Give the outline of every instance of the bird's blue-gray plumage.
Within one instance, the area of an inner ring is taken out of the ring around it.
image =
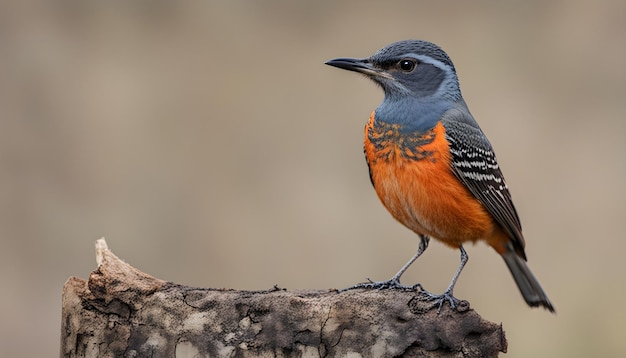
[[[385,99],[376,110],[376,119],[390,123],[399,123],[406,132],[425,131],[435,126],[437,122],[445,112],[455,107],[457,101],[462,100],[457,76],[453,63],[445,52],[438,46],[428,42],[416,40],[408,40],[394,43],[378,51],[367,60],[376,68],[391,74],[391,77],[385,76],[371,76],[372,79],[380,85],[385,93]],[[402,71],[397,65],[401,60],[412,60],[416,62],[416,68],[409,72]]]

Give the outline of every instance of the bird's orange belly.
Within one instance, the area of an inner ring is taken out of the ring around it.
[[[494,221],[481,204],[454,175],[450,167],[451,159],[443,125],[439,123],[428,133],[417,135],[400,134],[392,128],[375,128],[371,119],[366,127],[365,140],[365,153],[369,164],[372,181],[379,198],[392,215],[396,219],[416,233],[430,236],[452,246],[459,247],[463,242],[486,239],[492,235],[495,229]]]

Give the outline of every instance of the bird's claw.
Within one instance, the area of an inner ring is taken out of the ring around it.
[[[350,287],[340,290],[340,292],[356,289],[368,289],[385,290],[389,289],[393,290],[414,291],[418,290],[423,291],[422,285],[418,283],[412,286],[402,285],[398,279],[393,278],[389,280],[385,281],[375,282],[368,278],[366,282],[360,283]]]
[[[423,296],[425,301],[434,301],[434,306],[437,306],[437,313],[438,315],[441,311],[443,304],[447,301],[450,305],[452,309],[456,309],[458,311],[466,311],[469,307],[469,303],[466,301],[457,299],[453,296],[451,291],[447,291],[441,294],[434,294],[424,290],[419,293]]]

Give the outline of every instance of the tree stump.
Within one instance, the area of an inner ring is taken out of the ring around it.
[[[121,260],[108,250],[104,238],[96,241],[97,270],[91,273],[88,281],[74,277],[69,278],[63,288],[61,353],[62,357],[493,357],[506,350],[507,344],[502,326],[484,320],[467,304],[454,310],[446,303],[439,314],[433,303],[422,301],[417,293],[395,290],[353,290],[342,292],[335,290],[288,291],[277,287],[264,291],[240,291],[225,289],[196,288],[163,281],[143,273]]]

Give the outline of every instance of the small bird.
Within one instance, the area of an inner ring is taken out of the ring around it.
[[[400,277],[427,248],[430,237],[460,250],[461,258],[458,268],[444,294],[434,294],[422,290],[429,300],[436,301],[439,311],[446,300],[454,308],[461,302],[453,296],[454,286],[469,257],[462,244],[482,240],[502,256],[527,304],[532,307],[541,306],[552,312],[554,308],[541,286],[526,264],[525,243],[519,218],[492,146],[471,114],[462,96],[455,67],[447,54],[438,45],[422,40],[407,40],[389,44],[366,59],[339,58],[328,61],[327,65],[364,74],[380,86],[384,92],[384,100],[372,113],[365,127],[364,151],[369,169],[370,179],[380,200],[393,217],[420,237],[420,243],[416,254],[389,281],[361,283],[350,288],[413,289],[421,285],[405,286],[400,283]]]

